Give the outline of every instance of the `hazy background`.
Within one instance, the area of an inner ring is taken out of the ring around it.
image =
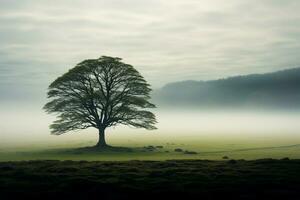
[[[96,131],[90,130],[62,136],[51,136],[48,126],[54,118],[45,114],[41,108],[46,102],[46,88],[57,77],[84,59],[95,58],[105,55],[121,57],[140,71],[157,92],[168,83],[189,80],[210,80],[254,73],[264,73],[293,68],[300,66],[299,54],[300,50],[300,2],[296,0],[211,0],[177,0],[171,1],[147,0],[111,0],[107,1],[91,0],[48,0],[0,0],[0,147],[4,148],[15,145],[52,144],[93,141],[96,139]],[[146,131],[121,127],[108,131],[109,142],[137,143],[142,140],[171,141],[180,138],[189,138],[194,141],[203,141],[207,138],[230,142],[234,140],[256,141],[262,145],[269,145],[267,141],[276,140],[276,144],[300,143],[299,136],[299,114],[292,109],[266,109],[259,107],[252,109],[236,109],[234,103],[229,110],[221,107],[208,109],[199,108],[190,110],[182,106],[187,102],[172,108],[166,108],[166,103],[157,100],[159,108],[156,112],[159,122],[157,131]],[[295,84],[291,93],[297,93],[299,85]],[[195,94],[199,95],[199,90],[195,88]],[[279,98],[282,92],[274,96]],[[289,102],[281,101],[286,106]],[[197,104],[198,100],[194,99],[193,103]]]

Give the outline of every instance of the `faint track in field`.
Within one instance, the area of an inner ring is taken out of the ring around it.
[[[245,148],[229,150],[218,151],[214,151],[200,152],[203,153],[226,153],[237,152],[250,151],[263,150],[280,149],[287,148],[291,148],[300,147],[300,144],[295,144],[293,145],[276,146],[266,147],[248,148]]]

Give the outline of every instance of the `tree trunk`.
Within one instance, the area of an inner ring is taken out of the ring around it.
[[[99,138],[98,142],[96,146],[101,148],[109,146],[106,144],[105,137],[105,130],[103,129],[99,129]]]

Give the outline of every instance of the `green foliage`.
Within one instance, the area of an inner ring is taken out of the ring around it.
[[[93,127],[100,130],[104,130],[109,127],[119,124],[127,125],[139,128],[152,129],[157,128],[153,125],[156,123],[155,115],[147,109],[151,108],[155,108],[155,105],[149,102],[151,89],[150,86],[135,68],[128,64],[123,63],[120,58],[103,56],[98,59],[93,59],[85,60],[54,81],[49,87],[48,96],[51,100],[43,107],[47,112],[58,114],[58,119],[50,126],[52,133],[58,135],[72,130],[83,129]]]

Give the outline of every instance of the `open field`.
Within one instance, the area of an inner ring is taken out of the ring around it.
[[[130,141],[126,143],[122,142],[114,143],[113,146],[131,147],[130,151],[103,151],[99,152],[95,151],[83,151],[77,150],[78,148],[93,145],[93,141],[84,143],[74,143],[51,146],[51,145],[42,147],[44,144],[7,148],[0,150],[0,161],[42,160],[71,160],[104,161],[116,161],[139,160],[159,160],[182,159],[198,159],[223,160],[224,155],[231,159],[244,159],[249,160],[267,158],[279,159],[287,157],[294,159],[300,159],[300,143],[292,143],[298,141],[281,140],[273,141],[275,140],[237,141],[204,140],[200,141],[196,139],[186,140],[180,138],[171,142],[146,140],[142,142],[136,143]]]
[[[241,160],[215,161],[199,160],[142,161],[114,162],[110,162],[64,161],[38,161],[4,162],[0,162],[0,192],[2,199],[20,198],[25,199],[121,199],[144,199],[165,198],[180,199],[184,198],[193,199],[200,199],[198,198],[211,199],[227,198],[234,199],[295,199],[299,197],[300,193],[300,160],[293,160],[285,159],[279,160],[267,159],[249,161]]]
[[[67,133],[59,136],[50,135],[48,126],[53,119],[41,111],[29,112],[29,108],[22,112],[16,111],[12,111],[5,107],[1,109],[0,118],[1,122],[0,129],[0,161],[34,160],[39,159],[72,160],[97,160],[101,161],[144,160],[189,159],[199,159],[222,160],[223,155],[233,159],[256,159],[269,158],[280,159],[286,157],[293,159],[300,159],[300,127],[299,123],[300,119],[298,112],[294,113],[288,112],[274,112],[269,113],[249,111],[216,111],[212,112],[196,110],[192,111],[166,111],[162,110],[157,112],[158,120],[158,129],[151,131],[129,128],[124,126],[107,130],[107,143],[113,146],[130,147],[135,149],[131,152],[103,152],[99,153],[91,152],[86,153],[75,152],[71,149],[82,147],[95,145],[97,141],[97,130],[95,129]],[[151,151],[144,151],[143,146],[162,146],[162,148]],[[181,152],[173,152],[177,148],[187,151],[197,152],[197,154],[185,154]],[[12,125],[13,121],[19,121],[18,126]]]

